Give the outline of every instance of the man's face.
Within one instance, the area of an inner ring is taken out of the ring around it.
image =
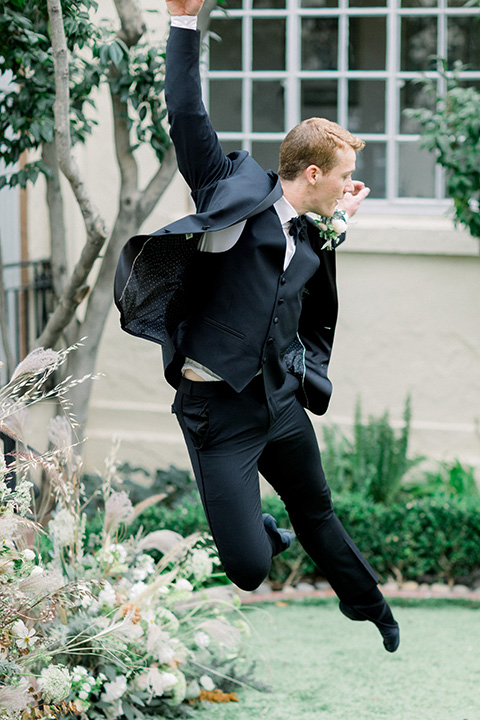
[[[320,169],[314,176],[314,182],[311,186],[311,211],[327,217],[331,217],[336,209],[337,202],[341,200],[346,192],[351,192],[355,189],[352,180],[352,174],[355,168],[356,153],[352,148],[348,147],[344,149],[337,148],[337,163],[329,173],[323,173]]]

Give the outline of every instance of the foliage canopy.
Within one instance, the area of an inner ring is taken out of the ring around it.
[[[480,236],[480,92],[473,86],[465,86],[459,75],[466,68],[459,62],[455,63],[453,74],[447,71],[446,61],[440,60],[440,68],[445,90],[443,94],[438,93],[436,81],[431,79],[422,79],[429,94],[434,96],[435,104],[434,108],[409,109],[405,112],[419,121],[422,131],[422,146],[436,154],[437,161],[446,171],[447,192],[454,202],[455,222],[464,225],[474,238]]]
[[[95,104],[94,91],[103,83],[108,83],[111,89],[128,107],[128,127],[134,130],[138,143],[147,143],[152,146],[161,162],[170,142],[164,126],[166,111],[162,98],[164,70],[164,56],[156,45],[144,39],[130,47],[110,24],[103,20],[99,26],[92,21],[92,13],[98,9],[98,3],[93,0],[79,0],[63,4],[64,25],[70,62],[70,128],[72,143],[84,142],[96,124],[94,113]],[[34,0],[14,0],[5,5],[0,16],[0,74],[9,80],[7,87],[0,93],[0,153],[8,172],[0,177],[0,187],[18,185],[24,188],[30,180],[34,183],[40,173],[48,174],[49,170],[41,159],[28,162],[19,169],[11,170],[19,161],[23,152],[39,149],[43,143],[52,143],[54,139],[55,76],[47,6]]]

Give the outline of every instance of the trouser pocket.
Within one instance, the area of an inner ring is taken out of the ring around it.
[[[207,442],[209,430],[209,404],[207,399],[199,397],[194,397],[187,395],[177,395],[172,410],[177,416],[183,431],[187,432],[193,446],[197,450],[203,448]]]

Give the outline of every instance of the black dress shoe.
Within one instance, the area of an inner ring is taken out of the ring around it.
[[[289,529],[278,528],[275,518],[269,514],[265,513],[263,515],[264,526],[267,532],[272,539],[274,546],[274,550],[273,554],[274,556],[286,550],[292,543],[295,537],[295,533]]]
[[[368,606],[349,606],[340,600],[339,607],[342,613],[351,620],[358,621],[371,621],[377,626],[383,638],[383,643],[386,650],[393,653],[398,649],[400,641],[399,627],[397,622],[391,623],[382,622],[382,613],[380,612],[379,617],[370,617],[368,613]],[[387,604],[383,601],[385,605],[385,613],[388,608]]]

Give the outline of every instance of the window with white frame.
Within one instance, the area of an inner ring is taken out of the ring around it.
[[[212,15],[206,78],[206,94],[211,116],[226,151],[242,148],[248,150],[263,167],[277,170],[279,145],[286,132],[299,121],[312,116],[323,116],[335,121],[366,140],[367,146],[358,156],[356,177],[361,178],[371,187],[370,207],[385,210],[387,206],[419,206],[422,210],[443,211],[444,185],[442,172],[431,154],[419,148],[419,127],[403,113],[404,108],[425,106],[430,101],[422,85],[414,81],[423,74],[436,78],[440,89],[442,80],[436,72],[435,56],[446,58],[450,67],[457,59],[469,66],[462,75],[463,82],[480,87],[480,7],[465,6],[465,0],[228,0],[228,12],[217,10]]]

